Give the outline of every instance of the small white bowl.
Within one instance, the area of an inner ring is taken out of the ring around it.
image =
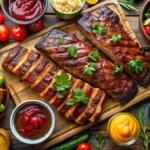
[[[45,102],[38,100],[27,100],[27,101],[20,103],[13,111],[10,118],[10,124],[11,130],[16,138],[20,141],[27,144],[32,144],[32,145],[41,143],[42,142],[49,138],[53,131],[55,124],[55,119],[54,114],[52,110],[49,105],[50,104],[48,104]],[[31,139],[20,136],[17,131],[15,127],[15,117],[18,111],[22,109],[24,107],[28,105],[33,105],[35,104],[43,107],[49,112],[51,119],[51,125],[49,131],[42,137],[38,139]]]

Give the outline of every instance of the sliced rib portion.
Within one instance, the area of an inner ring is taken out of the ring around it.
[[[95,14],[85,13],[81,15],[82,16],[78,18],[77,23],[79,28],[84,35],[94,44],[110,58],[115,62],[121,66],[123,66],[125,71],[138,81],[140,83],[144,85],[150,83],[150,56],[146,55],[140,48],[138,43],[134,41],[124,29],[122,24],[121,24],[119,16],[113,11],[107,7],[103,6],[99,8]],[[138,59],[142,60],[142,64],[145,68],[140,72],[136,72],[130,69],[128,65],[128,62],[132,60],[136,60]],[[94,33],[92,25],[96,22],[97,22],[101,25],[105,26],[107,30],[107,34]],[[121,35],[121,40],[116,42],[111,40],[112,36],[118,36],[116,35]]]
[[[57,110],[61,113],[65,115],[68,119],[76,121],[79,124],[83,124],[87,122],[87,121],[96,122],[102,111],[102,105],[104,101],[105,97],[105,92],[97,88],[95,88],[84,82],[79,79],[76,78],[69,74],[69,79],[71,82],[70,88],[66,89],[66,93],[63,98],[59,98],[58,95],[57,89],[55,87],[55,80],[56,82],[55,76],[58,75],[62,75],[66,73],[65,71],[61,69],[55,64],[42,55],[34,51],[30,51],[25,48],[19,46],[14,48],[9,52],[9,53],[3,62],[2,66],[13,73],[24,81],[28,82],[32,88],[40,94],[46,100],[50,103],[57,107]],[[76,103],[73,105],[67,105],[66,102],[69,98],[72,98],[72,90],[75,90],[76,88],[83,89],[84,93],[88,98],[89,96],[89,100],[88,104],[84,104],[80,101]]]
[[[40,52],[42,52],[47,55],[61,67],[66,70],[71,74],[74,75],[90,84],[95,87],[100,88],[106,91],[109,95],[122,104],[126,103],[134,97],[137,92],[137,86],[135,82],[126,75],[123,73],[121,73],[117,75],[111,75],[114,70],[114,64],[111,62],[101,53],[97,60],[98,61],[92,61],[88,56],[90,53],[94,51],[93,48],[87,45],[83,42],[76,38],[76,36],[60,30],[58,29],[53,29],[43,37],[35,46]],[[95,63],[98,67],[92,76],[84,74],[84,71],[87,66],[87,62],[91,62]],[[75,46],[77,49],[77,54],[78,54],[77,58],[73,58],[68,52],[68,48],[71,46]],[[59,44],[58,40],[62,38],[63,37],[64,38],[64,42],[63,44]],[[67,117],[70,118],[75,117],[68,114],[67,113]],[[84,106],[81,104],[83,106],[75,106],[77,107],[81,107],[81,110]],[[75,112],[76,108],[74,108]]]

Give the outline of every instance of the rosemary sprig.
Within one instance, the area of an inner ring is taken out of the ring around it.
[[[141,128],[140,133],[140,137],[143,142],[143,147],[144,145],[145,150],[148,150],[148,144],[149,146],[148,139],[148,134],[146,132],[146,123],[144,119],[144,109],[140,108],[137,112],[137,118],[139,122]]]
[[[98,150],[102,150],[102,148],[103,148],[105,144],[105,140],[102,135],[98,132],[96,132],[96,136],[97,142],[93,142],[92,145],[93,146],[97,147],[98,148],[100,149]]]
[[[135,8],[135,4],[133,0],[118,0],[119,4],[128,10],[137,11],[136,6]]]

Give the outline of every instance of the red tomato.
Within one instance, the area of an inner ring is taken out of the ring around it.
[[[27,32],[25,27],[20,25],[16,25],[18,26],[12,28],[11,33],[12,37],[17,41],[23,41],[27,36]]]
[[[77,147],[77,149],[75,150],[91,150],[91,148],[89,144],[87,143],[80,143]]]
[[[44,28],[44,24],[43,19],[41,19],[36,22],[29,25],[28,26],[29,29],[34,32],[37,32],[43,29]]]
[[[4,16],[2,12],[0,12],[0,23],[1,25],[4,21]]]
[[[10,33],[9,28],[5,25],[1,24],[0,27],[0,41],[7,41],[9,37]]]
[[[144,28],[146,32],[146,33],[150,35],[150,26],[145,26]]]

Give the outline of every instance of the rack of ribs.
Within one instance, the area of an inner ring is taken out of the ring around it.
[[[56,81],[55,77],[58,75],[60,76],[67,73],[62,69],[61,69],[55,64],[51,61],[42,55],[32,50],[31,51],[23,47],[19,46],[16,47],[10,50],[9,54],[8,54],[3,62],[2,66],[14,74],[18,77],[23,81],[25,81],[30,84],[30,86],[42,96],[47,101],[55,106],[59,112],[65,115],[69,120],[73,120],[79,124],[83,124],[89,121],[93,122],[97,121],[102,111],[102,105],[105,99],[105,92],[104,92],[98,88],[95,88],[84,82],[79,79],[76,78],[69,74],[69,81],[71,81],[71,83],[70,87],[66,90],[66,94],[61,98],[59,98],[57,90],[55,87],[55,81]],[[71,91],[75,89],[83,89],[84,93],[89,99],[89,100],[87,104],[80,102],[80,101],[71,106],[66,104],[67,100],[72,97],[72,93]]]
[[[134,78],[141,84],[144,85],[150,83],[150,56],[146,55],[143,50],[142,51],[138,43],[133,40],[130,36],[124,29],[122,24],[121,24],[119,16],[113,11],[109,8],[105,6],[103,6],[98,9],[96,13],[92,14],[88,13],[84,13],[78,18],[77,23],[78,27],[80,30],[85,36],[88,39],[94,44],[110,58],[119,65],[123,67],[126,72]],[[136,59],[140,59],[141,62],[142,60],[142,64],[144,69],[136,72],[131,69],[128,65],[129,61],[138,60]],[[106,27],[107,31],[107,32],[103,34],[97,33],[93,31],[94,25],[95,21],[96,22],[100,25]],[[112,36],[116,36],[119,35],[121,39],[119,40],[121,41],[112,41]]]
[[[63,31],[58,29],[53,29],[47,33],[35,46],[39,51],[43,53],[48,55],[51,59],[61,67],[71,74],[83,80],[91,85],[95,87],[100,88],[108,93],[112,98],[116,100],[122,104],[124,104],[131,100],[134,97],[138,90],[136,82],[134,80],[129,78],[128,76],[121,72],[121,73],[116,75],[112,75],[113,70],[114,72],[114,67],[115,65],[110,61],[101,53],[98,54],[100,54],[96,62],[89,59],[88,55],[92,52],[94,48],[86,44],[80,40],[74,35]],[[84,74],[84,71],[87,66],[87,62],[92,62],[96,64],[98,66],[96,70],[93,75],[90,75]],[[77,58],[73,58],[68,52],[68,47],[73,46],[77,48],[77,54],[78,54]],[[62,38],[64,39],[64,43],[62,44],[61,45],[58,41]]]

